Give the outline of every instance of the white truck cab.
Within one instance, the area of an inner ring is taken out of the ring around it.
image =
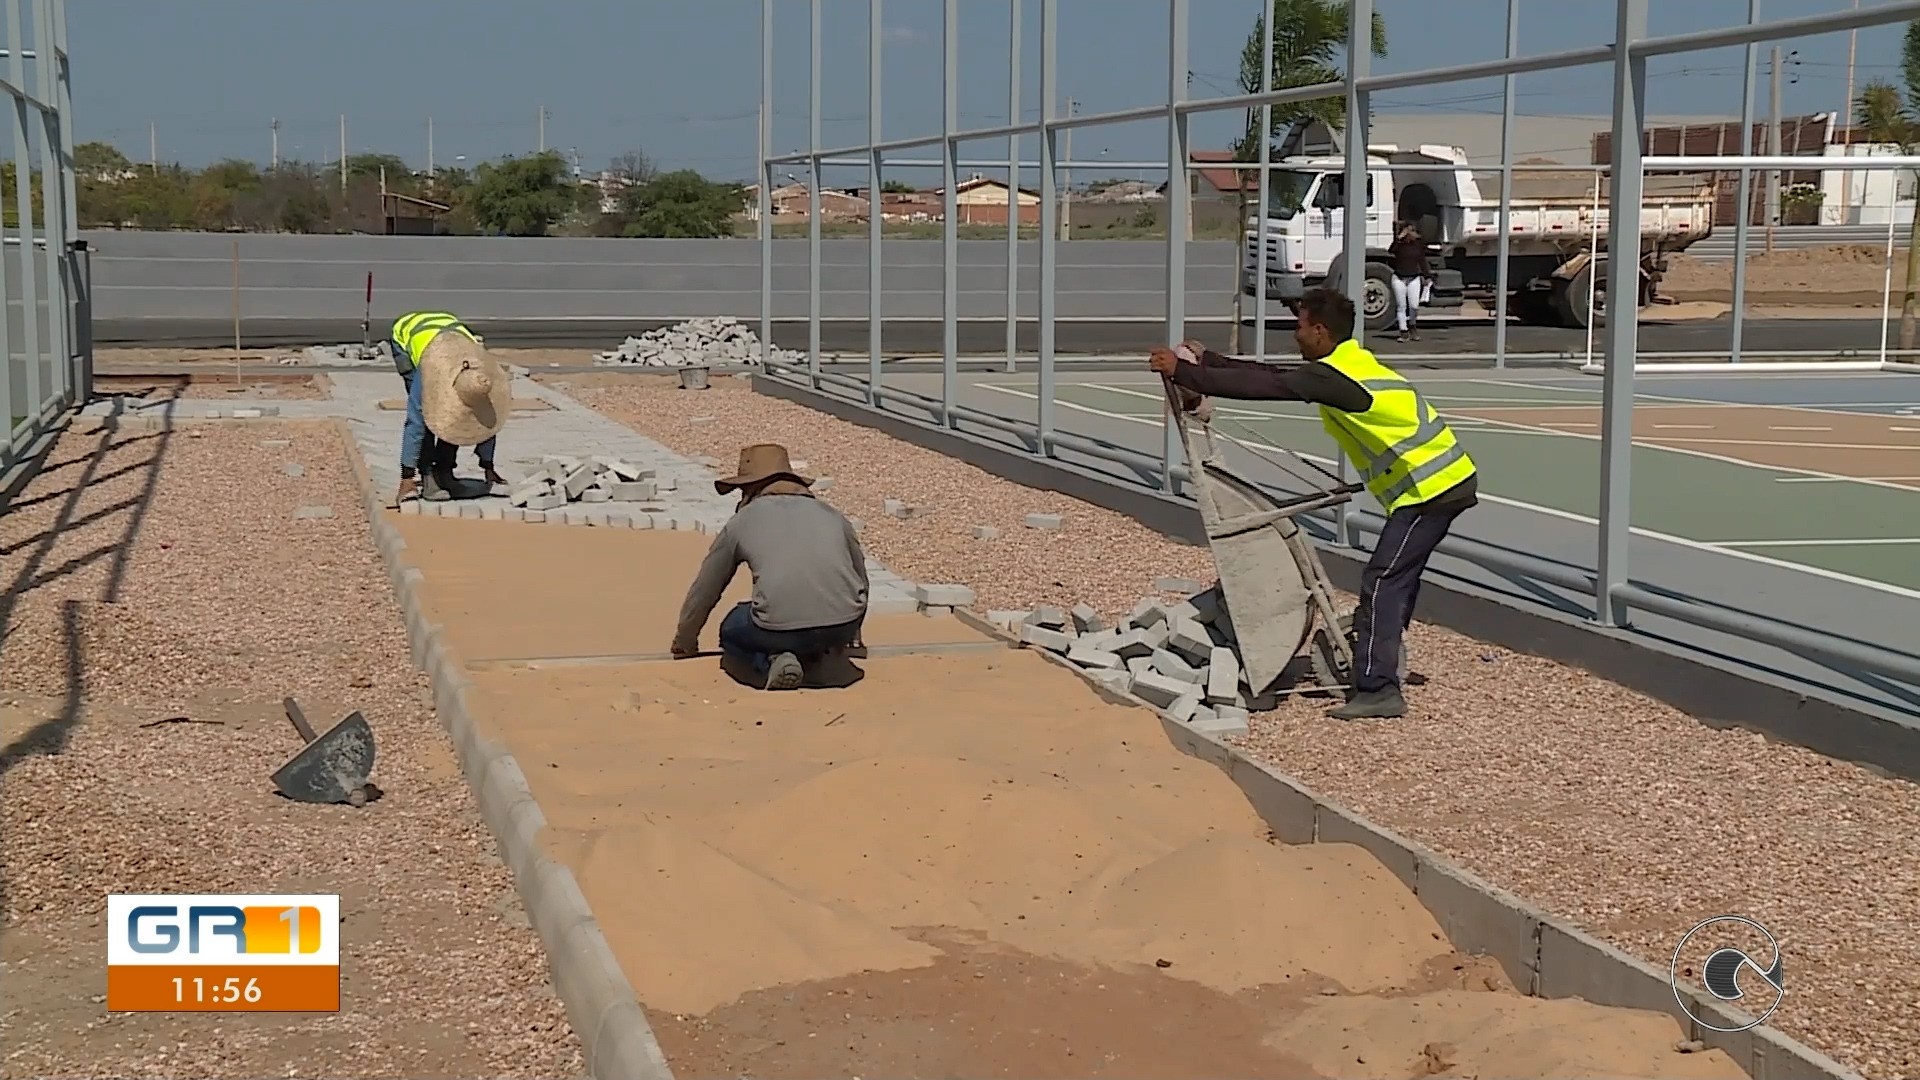
[[[1486,198],[1462,149],[1429,144],[1410,150],[1382,144],[1369,148],[1368,188],[1362,199],[1349,199],[1342,157],[1290,157],[1284,163],[1294,168],[1273,172],[1267,213],[1251,222],[1246,237],[1245,292],[1261,287],[1258,250],[1266,248],[1264,287],[1269,297],[1293,307],[1308,288],[1322,285],[1343,288],[1346,214],[1366,213],[1367,276],[1360,313],[1368,329],[1383,330],[1394,321],[1388,253],[1398,222],[1413,222],[1427,243],[1435,280],[1427,308],[1458,309],[1469,296],[1491,303],[1499,246],[1499,200]],[[1510,308],[1524,320],[1584,326],[1596,306],[1591,293],[1604,290],[1605,190],[1561,175],[1539,184],[1518,173],[1510,205],[1509,272]],[[1648,177],[1641,225],[1641,305],[1650,302],[1666,256],[1711,232],[1712,184],[1695,177]]]

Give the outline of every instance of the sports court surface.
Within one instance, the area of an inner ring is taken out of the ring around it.
[[[1920,599],[1920,377],[1878,373],[1820,375],[1639,376],[1635,385],[1632,523],[1638,534],[1805,568]],[[1600,483],[1600,378],[1576,373],[1413,372],[1408,374],[1456,428],[1481,468],[1483,498],[1575,521],[1597,518]],[[1117,372],[1062,377],[1057,384],[1057,423],[1064,430],[1088,431],[1090,422],[1116,436],[1115,423],[1140,429],[1135,448],[1157,452],[1161,410],[1160,384],[1149,375]],[[1326,461],[1333,448],[1311,407],[1287,403],[1219,402],[1214,416],[1220,432],[1256,447],[1285,447]],[[968,401],[1007,415],[1030,416],[1037,400],[1031,375],[975,378]]]

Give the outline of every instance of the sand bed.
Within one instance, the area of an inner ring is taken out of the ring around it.
[[[983,1051],[1003,1070],[1033,1075],[1309,1074],[1309,1061],[1338,1059],[1356,1039],[1391,1063],[1407,1037],[1406,996],[1451,988],[1487,1002],[1476,1017],[1511,1014],[1547,1057],[1611,1075],[1742,1075],[1724,1055],[1674,1055],[1679,1028],[1666,1017],[1520,999],[1452,950],[1429,913],[1370,853],[1347,845],[1281,847],[1223,774],[1174,750],[1151,713],[1105,704],[1077,680],[1030,653],[963,647],[948,652],[872,658],[852,688],[769,694],[737,685],[712,660],[474,669],[476,719],[518,758],[549,821],[544,843],[573,870],[681,1075],[816,1075],[853,1069],[911,1076],[978,1072]],[[606,635],[598,654],[659,649],[705,540],[666,533],[408,519],[409,550],[426,575],[428,603],[462,604],[457,622],[486,623],[523,601],[460,586],[503,558],[567,598],[565,641]],[[904,637],[977,645],[978,636],[955,620],[876,616],[868,644]],[[1361,1034],[1287,1033],[1333,1000],[1373,1002]],[[1471,1043],[1486,1020],[1472,1017],[1450,1027],[1461,1066],[1492,1075],[1508,1071],[1503,1048]],[[484,641],[494,655],[560,656],[538,626]],[[1563,1037],[1564,1016],[1530,1027],[1526,1017],[1541,1007],[1579,1010],[1611,1038]],[[1030,994],[1036,1011],[1009,1025],[1005,999]],[[1179,1029],[1165,1029],[1164,1008],[1187,1016]],[[615,589],[604,578],[613,563],[626,568]],[[1364,1075],[1413,1075],[1392,1064]]]

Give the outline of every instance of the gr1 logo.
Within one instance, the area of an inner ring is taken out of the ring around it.
[[[293,955],[318,953],[322,939],[322,914],[317,906],[300,904],[284,905],[181,904],[167,903],[132,906],[126,918],[126,940],[131,951],[145,955],[173,955],[183,950],[195,959],[267,954]]]
[[[107,898],[108,1006],[109,1011],[247,1011],[330,1012],[339,1011],[341,934],[340,903],[337,895],[114,894]]]

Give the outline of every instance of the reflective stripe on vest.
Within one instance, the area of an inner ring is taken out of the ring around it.
[[[401,316],[393,325],[390,337],[406,351],[411,367],[417,367],[421,357],[435,336],[443,330],[452,329],[472,338],[473,334],[452,314],[441,312],[416,312]]]
[[[1325,362],[1373,394],[1372,406],[1364,413],[1348,413],[1321,406],[1322,423],[1362,475],[1362,480],[1387,513],[1422,503],[1459,484],[1475,473],[1475,466],[1444,420],[1413,386],[1351,340],[1341,345]]]

